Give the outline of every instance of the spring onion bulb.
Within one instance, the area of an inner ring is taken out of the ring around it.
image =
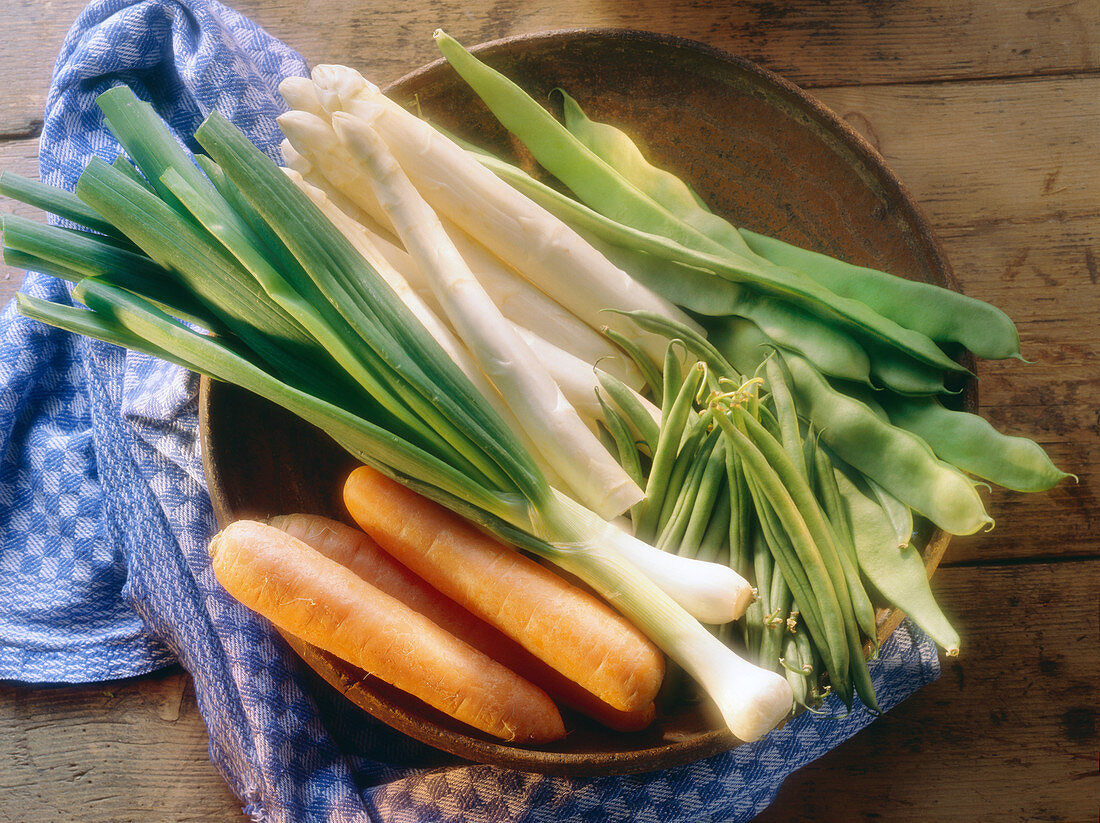
[[[567,513],[570,522],[583,524],[591,542],[614,551],[651,580],[700,622],[721,625],[742,616],[754,597],[752,586],[739,574],[727,565],[700,560],[657,549],[610,522],[600,522],[596,516],[562,495],[556,495],[559,508]]]

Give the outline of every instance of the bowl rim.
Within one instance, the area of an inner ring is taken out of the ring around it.
[[[380,701],[344,673],[327,653],[284,633],[280,633],[303,662],[364,711],[431,746],[469,761],[546,774],[588,776],[635,774],[683,765],[732,749],[742,743],[729,732],[716,727],[684,741],[674,741],[648,750],[617,753],[567,753],[517,746],[444,728]],[[786,95],[791,104],[851,153],[896,208],[901,221],[910,227],[914,254],[931,264],[929,269],[937,283],[958,292],[959,283],[938,238],[915,198],[873,145],[821,101],[786,78],[750,60],[717,47],[683,37],[627,28],[603,27],[555,28],[494,39],[468,48],[472,53],[488,57],[509,49],[549,45],[579,38],[630,41],[687,50],[731,66]],[[217,448],[210,421],[212,396],[219,391],[216,381],[200,376],[198,410],[202,460],[216,519],[222,528],[235,517],[224,492],[221,470],[213,456]],[[383,88],[388,95],[419,84],[447,65],[441,57],[412,70]],[[936,527],[922,552],[929,575],[938,567],[951,536]],[[879,642],[885,641],[905,617],[898,609],[880,609],[876,615]],[[958,400],[966,410],[978,411],[977,381],[970,378]],[[963,364],[975,372],[975,361],[968,351],[962,357]]]

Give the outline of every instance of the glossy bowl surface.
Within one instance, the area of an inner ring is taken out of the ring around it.
[[[820,103],[790,83],[748,61],[699,44],[672,37],[620,30],[575,30],[532,34],[486,44],[473,50],[540,100],[553,104],[552,90],[560,87],[576,98],[590,117],[626,128],[645,148],[651,160],[686,178],[712,209],[744,227],[861,264],[953,288],[957,286],[943,252],[914,201],[880,156],[853,130]],[[291,647],[321,676],[367,712],[416,739],[463,758],[535,772],[580,775],[620,774],[648,771],[685,763],[731,748],[738,741],[718,727],[706,706],[688,707],[660,718],[650,730],[628,734],[612,732],[570,715],[568,737],[554,745],[537,748],[511,746],[477,734],[363,672],[307,644],[288,637]],[[202,446],[209,488],[220,523],[303,510],[347,520],[340,501],[340,485],[355,463],[320,432],[273,405],[236,388],[203,380],[200,402]],[[537,169],[446,64],[440,61],[416,70],[386,90],[400,102],[412,105],[452,132],[519,161],[536,173]],[[927,529],[926,562],[934,568],[947,545],[947,535]],[[879,615],[880,634],[885,638],[903,617],[883,610]],[[971,382],[959,403],[975,411],[976,390]]]

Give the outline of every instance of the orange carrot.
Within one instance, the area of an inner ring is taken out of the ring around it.
[[[636,731],[647,727],[655,719],[655,707],[652,702],[640,709],[628,712],[615,709],[531,654],[519,644],[444,595],[380,548],[373,539],[360,530],[322,516],[309,514],[292,514],[272,518],[270,524],[301,540],[330,559],[346,567],[371,584],[427,617],[439,626],[541,688],[557,702],[617,731]]]
[[[619,711],[635,711],[644,708],[657,694],[664,672],[664,658],[658,649],[637,629],[605,603],[516,551],[490,538],[458,516],[368,467],[360,467],[351,474],[344,486],[344,500],[353,518],[380,546],[444,594],[521,644],[540,659]]]
[[[543,743],[564,737],[565,729],[559,711],[544,692],[342,566],[277,528],[252,521],[238,521],[225,529],[211,541],[210,550],[215,576],[229,594],[280,628],[355,665],[457,719],[493,736],[520,743]]]

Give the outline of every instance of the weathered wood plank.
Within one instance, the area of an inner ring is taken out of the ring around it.
[[[1096,332],[1096,318],[1100,316],[1100,294],[1092,259],[1100,233],[1100,217],[1084,217],[1075,219],[1039,219],[1022,223],[979,223],[969,227],[945,227],[939,235],[967,293],[988,300],[1008,312],[1019,326],[1024,356],[1036,362],[984,361],[979,364],[979,399],[982,415],[1005,433],[1027,436],[1043,445],[1057,465],[1080,476],[1079,485],[1068,481],[1043,494],[1019,494],[998,489],[988,496],[988,509],[997,522],[991,533],[953,539],[945,558],[946,563],[1007,558],[1100,555],[1100,539],[1095,531],[1097,464],[1100,460],[1100,431],[1095,410],[1100,407],[1100,336]]]
[[[1048,821],[1083,823],[1097,818],[1100,778],[1097,768],[1097,698],[1100,667],[1096,593],[1100,578],[1100,561],[987,568],[946,569],[936,577],[936,587],[946,608],[955,618],[965,642],[961,658],[945,664],[942,677],[840,748],[795,774],[783,787],[775,804],[758,819],[761,823],[884,820],[893,823]]]
[[[1096,198],[1100,177],[1095,158],[1100,155],[1100,135],[1094,127],[1100,120],[1100,77],[1062,77],[1009,81],[818,89],[814,93],[871,141],[916,196],[937,227],[972,225],[983,221],[1016,222],[1051,217],[1100,213]]]
[[[869,3],[863,0],[823,3],[807,0],[779,4],[754,0],[735,3],[703,2],[667,3],[662,0],[595,4],[581,0],[564,0],[546,5],[503,0],[475,14],[464,0],[435,0],[430,4],[366,5],[335,0],[240,0],[231,4],[301,52],[311,62],[342,62],[368,68],[373,77],[385,83],[438,56],[429,35],[439,25],[469,44],[514,34],[548,29],[605,26],[674,33],[748,57],[808,87],[1095,71],[1100,65],[1100,6],[1090,0],[1007,0],[1001,3],[978,0],[919,0],[902,3]],[[84,0],[10,0],[5,7],[5,34],[0,43],[0,87],[10,90],[0,102],[0,135],[32,135],[40,125],[50,75],[64,35],[85,5]]]
[[[27,687],[0,684],[0,803],[0,821],[7,823],[60,820],[104,823],[157,820],[188,821],[243,820],[239,805],[208,759],[206,731],[197,709],[191,681],[183,671],[175,668],[140,679],[105,683],[90,687]]]

